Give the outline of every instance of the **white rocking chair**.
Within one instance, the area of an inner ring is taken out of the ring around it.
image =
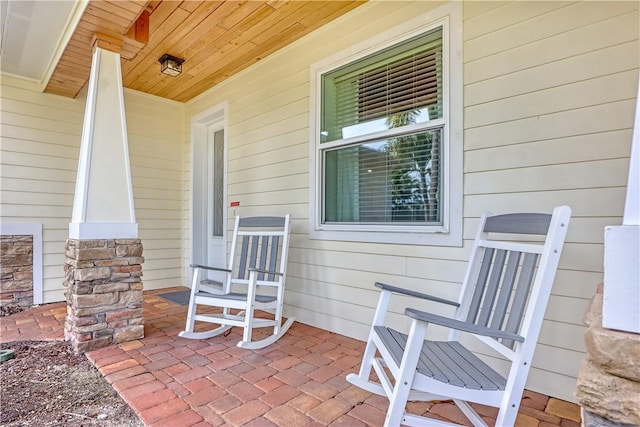
[[[570,207],[555,207],[552,215],[520,213],[482,217],[473,247],[459,300],[455,302],[379,283],[375,285],[382,290],[359,373],[347,375],[347,380],[358,387],[388,398],[390,402],[384,426],[414,425],[450,426],[454,424],[405,412],[407,401],[453,400],[474,426],[487,426],[484,421],[468,403],[473,402],[499,408],[495,426],[506,427],[514,424],[564,242],[571,213]],[[406,307],[405,314],[411,317],[411,326],[407,336],[383,324],[391,297],[395,293],[447,304],[457,308],[453,319]],[[472,336],[511,362],[506,379],[462,344],[461,336]],[[429,322],[452,329],[447,341],[424,340]],[[515,238],[530,234],[546,236],[543,244],[516,242]],[[380,382],[370,378],[373,367]],[[489,239],[497,234],[509,240]]]
[[[283,306],[290,227],[290,215],[283,217],[250,217],[242,218],[236,216],[229,261],[227,268],[222,268],[193,264],[194,272],[185,330],[179,333],[180,337],[195,339],[204,339],[220,335],[234,326],[244,327],[243,338],[237,345],[242,348],[253,349],[263,348],[273,343],[285,334],[296,318],[291,317],[282,325]],[[225,276],[224,282],[217,285],[222,289],[218,292],[211,289],[211,281],[202,279],[203,270],[223,272]],[[252,341],[252,332],[254,328],[273,327],[273,334],[264,339]],[[222,307],[222,314],[201,314],[197,312],[197,305]],[[201,332],[194,331],[196,320],[221,325],[216,328]],[[269,310],[274,312],[274,319],[255,317],[255,310]]]

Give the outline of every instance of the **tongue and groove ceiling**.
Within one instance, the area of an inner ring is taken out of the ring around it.
[[[122,78],[124,87],[181,102],[185,102],[314,30],[363,4],[366,0],[301,1],[297,0],[262,1],[258,0],[238,1],[179,1],[91,0],[87,4],[46,85],[45,92],[74,98],[88,82],[91,67],[92,41],[96,33],[121,45]],[[161,75],[158,59],[165,53],[185,59],[182,74],[176,77]],[[4,34],[3,42],[14,40]],[[46,2],[34,1],[34,7]],[[5,15],[5,21],[12,19],[11,15]],[[48,37],[60,37],[55,33]]]

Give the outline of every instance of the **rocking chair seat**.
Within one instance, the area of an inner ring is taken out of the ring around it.
[[[213,295],[218,299],[226,300],[241,301],[246,301],[247,297],[246,293],[233,292],[226,294],[213,294],[206,292],[197,292],[195,296],[209,298]],[[277,296],[263,295],[259,294],[255,296],[255,301],[261,303],[271,303],[277,301]]]
[[[482,390],[504,390],[506,386],[506,379],[458,342],[454,341],[430,341],[426,340],[423,344],[417,367],[417,373],[444,383],[469,389]],[[399,368],[408,336],[393,329],[386,327],[376,326],[375,331],[389,351],[395,363]]]

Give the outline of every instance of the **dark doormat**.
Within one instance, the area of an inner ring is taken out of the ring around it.
[[[181,305],[188,305],[189,301],[190,295],[191,290],[187,288],[187,289],[183,290],[170,292],[159,294],[157,296],[174,303]]]

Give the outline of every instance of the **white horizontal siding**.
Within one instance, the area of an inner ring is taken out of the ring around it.
[[[530,389],[572,400],[577,370],[584,352],[584,328],[582,319],[598,283],[602,281],[603,239],[604,226],[619,223],[624,203],[629,157],[633,109],[638,78],[638,4],[633,2],[532,2],[528,3],[497,3],[491,8],[466,7],[464,35],[465,87],[465,216],[478,217],[485,208],[495,212],[518,209],[549,209],[556,204],[567,204],[573,208],[573,216],[528,383]]]
[[[30,116],[24,114],[24,110],[31,105],[25,106],[24,103],[12,101],[8,101],[3,107],[9,112],[3,112],[4,119],[3,122],[7,123],[11,123],[11,125],[24,128],[29,128],[31,120]],[[68,134],[74,134],[81,133],[82,129],[82,125],[78,125],[75,123],[70,123],[56,119],[49,119],[41,118],[40,121],[41,130],[48,132],[52,132]],[[32,115],[40,113],[41,114],[45,114],[49,113],[50,109],[39,109],[41,111],[31,112]],[[60,111],[56,115],[60,116]]]
[[[571,36],[575,33],[579,35],[581,31],[588,31],[589,27],[609,19],[614,19],[636,11],[636,6],[627,2],[612,2],[605,8],[595,2],[561,2],[548,2],[504,3],[499,7],[484,13],[478,13],[467,8],[465,33],[466,43],[465,61],[485,59],[494,54],[502,54],[508,51],[528,46],[533,49],[537,43],[552,43],[554,38]],[[554,52],[557,56],[566,54],[569,50],[564,49]],[[581,44],[574,44],[570,49],[574,49]],[[600,39],[604,35],[599,34]],[[633,29],[629,28],[632,34]]]
[[[43,270],[44,302],[64,301],[63,272],[65,242],[71,217],[85,104],[84,98],[70,99],[52,95],[31,92],[11,85],[12,80],[3,78],[0,98],[0,127],[2,137],[0,162],[1,220],[5,222],[37,222],[43,224]],[[139,234],[145,248],[144,283],[146,289],[181,285],[182,222],[182,165],[180,161],[182,146],[183,107],[179,104],[163,101],[128,91],[125,96],[134,198]]]
[[[483,171],[489,168],[496,170],[544,165],[564,164],[598,160],[628,158],[629,152],[629,141],[633,135],[631,129],[623,129],[571,136],[554,139],[548,139],[496,146],[477,149],[470,149],[465,152],[465,172],[469,173]]]
[[[600,105],[583,107],[570,110],[504,122],[498,122],[480,127],[465,130],[465,150],[469,150],[515,144],[536,141],[540,141],[624,130],[630,129],[632,125],[633,110],[635,106],[635,100],[629,99]]]
[[[71,145],[55,145],[42,142],[25,140],[9,137],[3,135],[2,143],[3,147],[6,152],[12,152],[43,155],[66,158],[72,158],[77,155],[78,149]]]
[[[633,69],[564,85],[508,97],[467,107],[465,111],[465,128],[469,129],[499,122],[504,122],[535,117],[582,108],[601,105],[623,100],[635,100],[635,95],[628,93],[628,88],[637,83],[637,70]]]
[[[0,217],[3,222],[35,222],[43,224],[43,302],[49,302],[64,299],[62,283],[64,275],[63,269],[65,240],[68,236],[68,224],[70,220],[84,110],[84,101],[34,93],[10,85],[11,79],[3,79],[0,95],[0,131],[2,138],[0,164],[0,184],[1,202]]]
[[[528,20],[544,14],[548,11],[565,7],[571,3],[567,2],[537,2],[521,2],[521,4],[515,4],[514,2],[488,1],[486,2],[470,2],[465,5],[465,22],[472,24],[464,27],[464,31],[465,37],[470,40],[519,24]]]
[[[584,162],[498,170],[489,170],[465,174],[468,178],[465,182],[465,194],[510,193],[514,192],[547,191],[601,187],[617,187],[626,185],[629,162],[628,157],[619,159],[603,160]]]
[[[315,240],[308,239],[309,183],[309,69],[312,64],[438,6],[436,2],[370,2],[237,75],[187,104],[187,118],[223,102],[228,102],[228,200],[241,202],[228,214],[261,215],[293,214],[286,311],[300,321],[364,340],[378,296],[374,281],[381,281],[456,299],[477,222],[483,211],[501,212],[518,210],[549,211],[554,205],[567,204],[573,208],[573,217],[527,387],[572,401],[577,367],[584,354],[582,315],[602,278],[603,226],[621,222],[638,72],[638,3],[632,2],[468,2],[464,4],[464,240],[463,248],[426,247]],[[393,301],[390,322],[400,325],[406,300]],[[190,170],[181,175],[185,189],[183,207],[186,213],[190,205]],[[189,263],[189,221],[184,222],[184,264]],[[182,153],[191,153],[188,141]]]
[[[625,188],[591,188],[589,189],[574,189],[559,191],[539,191],[523,193],[519,192],[476,195],[465,196],[465,215],[469,208],[478,218],[484,211],[505,212],[516,209],[530,211],[536,211],[549,210],[553,206],[564,204],[571,206],[574,217],[588,216],[593,217],[621,217],[621,207],[624,203]],[[620,222],[619,218],[616,223]]]
[[[589,80],[601,76],[617,73],[621,70],[633,69],[638,62],[638,40],[632,40],[605,49],[601,49],[532,67],[502,76],[498,79],[488,79],[466,85],[464,94],[466,103],[470,106],[497,99],[503,99],[540,90],[548,89],[567,84]],[[590,63],[589,67],[581,66],[586,62]],[[545,79],[541,79],[540,75],[544,75]]]
[[[601,49],[605,49],[616,45],[638,39],[637,30],[633,27],[637,25],[637,9],[632,2],[625,2],[631,11],[614,17],[606,17],[607,7],[595,2],[593,7],[599,7],[601,17],[594,14],[592,23],[575,29],[570,29],[573,19],[564,21],[567,31],[559,32],[548,37],[542,36],[539,30],[526,30],[520,31],[521,25],[512,25],[498,35],[502,41],[507,38],[516,38],[525,31],[535,38],[522,45],[507,47],[499,49],[493,54],[470,60],[465,66],[465,80],[467,84],[504,75]],[[491,20],[491,16],[480,16],[474,20],[469,19],[465,23],[465,28],[472,28],[476,20]],[[474,58],[473,48],[474,44],[465,43],[465,58]],[[547,13],[541,21],[553,18],[553,13]],[[538,28],[545,28],[544,22],[539,22]],[[580,9],[587,7],[581,4]],[[465,31],[465,37],[469,36]]]
[[[144,246],[143,282],[146,289],[155,289],[181,285],[181,245],[183,212],[182,207],[182,179],[181,146],[183,135],[183,107],[179,104],[162,100],[132,91],[125,91],[125,103],[134,200],[140,238]]]

